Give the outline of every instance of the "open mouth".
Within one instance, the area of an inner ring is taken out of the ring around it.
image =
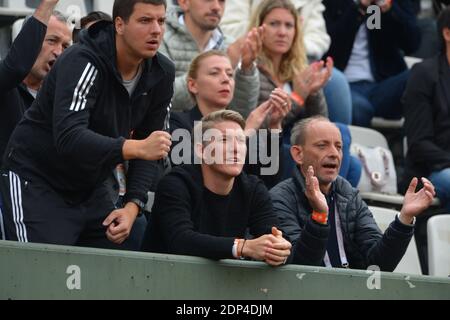
[[[147,44],[151,46],[158,46],[159,44],[160,43],[156,40],[150,40],[152,41],[148,41]]]
[[[49,67],[52,68],[56,61],[57,60],[52,60],[48,62]]]
[[[323,165],[323,168],[332,170],[336,170],[338,167],[338,165],[334,163],[327,163]]]

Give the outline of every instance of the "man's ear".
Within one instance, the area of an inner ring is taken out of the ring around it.
[[[450,28],[444,28],[443,31],[443,36],[446,42],[450,42]]]
[[[302,165],[303,163],[303,158],[304,154],[302,146],[296,145],[292,145],[294,146],[291,146],[290,152],[293,159],[297,165]]]
[[[189,6],[189,0],[178,0],[178,6],[183,10],[181,11],[186,12],[188,10]]]
[[[194,146],[194,154],[195,158],[201,160],[202,164],[203,162],[203,145],[200,143],[195,143]]]
[[[115,25],[115,29],[118,35],[123,35],[124,31],[125,21],[120,17],[116,17],[115,22],[114,20]]]

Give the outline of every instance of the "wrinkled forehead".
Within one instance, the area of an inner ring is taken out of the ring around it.
[[[62,39],[65,41],[70,41],[73,39],[71,38],[72,34],[71,31],[69,27],[68,23],[58,20],[55,16],[51,16],[51,17],[48,24],[47,31],[47,36],[52,35]]]
[[[342,137],[340,131],[336,125],[330,122],[324,121],[314,121],[310,123],[306,131],[306,142],[314,143],[320,141],[326,141],[334,143],[337,142],[342,142]]]

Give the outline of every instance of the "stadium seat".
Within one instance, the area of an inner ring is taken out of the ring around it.
[[[428,258],[429,274],[432,276],[450,277],[450,214],[446,214],[444,215],[438,215],[431,217],[428,221],[427,227],[428,249]]]
[[[101,11],[108,14],[112,16],[113,2],[114,1],[100,0],[94,0],[93,3],[93,10],[96,11]]]
[[[415,241],[413,236],[410,242],[406,252],[402,259],[394,271],[394,272],[411,274],[422,275],[418,253]],[[384,232],[394,220],[396,215],[400,212],[394,210],[383,208],[370,206],[369,209],[372,213],[374,218],[380,229]]]
[[[355,126],[348,126],[352,137],[352,142],[357,143],[370,147],[377,147],[377,146],[389,149],[388,143],[385,137],[379,132],[373,129]]]
[[[0,16],[2,20],[9,21],[6,23],[11,23],[19,17],[24,17],[28,15],[33,13],[34,9],[35,8],[28,7],[26,4],[26,0],[3,0],[3,4],[1,5],[0,6]]]
[[[369,147],[381,147],[389,149],[388,143],[384,135],[377,131],[373,129],[354,126],[348,126],[352,136],[352,143],[357,143]],[[370,204],[375,204],[379,206],[392,208],[395,209],[400,209],[403,203],[404,197],[400,194],[390,194],[374,192],[361,192],[361,197]],[[440,207],[440,202],[438,198],[434,198],[432,205],[434,207]]]
[[[392,120],[378,117],[374,117],[371,122],[371,124],[372,128],[379,129],[399,129],[403,128],[405,120],[404,118],[397,120]]]

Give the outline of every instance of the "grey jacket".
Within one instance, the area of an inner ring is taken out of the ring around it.
[[[196,104],[192,99],[187,88],[187,82],[186,77],[191,62],[200,52],[196,42],[184,25],[180,24],[179,17],[183,12],[178,6],[175,6],[168,11],[166,26],[166,30],[163,43],[160,48],[160,51],[174,61],[176,69],[176,77],[174,86],[173,111],[184,111],[192,109]],[[259,74],[256,69],[251,75],[246,75],[238,68],[235,78],[235,91],[233,100],[230,105],[230,109],[237,111],[246,118],[248,115],[257,105],[260,88],[259,81]],[[217,49],[225,51],[234,40],[224,35]]]
[[[344,241],[344,246],[350,268],[359,269],[366,269],[372,265],[377,265],[383,271],[393,271],[405,253],[414,231],[414,227],[404,225],[397,218],[391,224],[383,235],[364,201],[361,198],[357,190],[353,188],[345,179],[338,177],[332,186],[332,192],[334,193],[341,224]],[[329,232],[329,226],[320,225],[311,219],[312,209],[305,195],[305,182],[300,170],[296,168],[293,177],[279,184],[270,191],[274,208],[280,220],[280,227],[293,244],[291,262],[296,264],[313,265],[321,266],[326,250]]]
[[[296,122],[301,119],[317,115],[328,117],[328,109],[325,97],[322,90],[315,95],[311,95],[306,99],[304,107],[299,107],[294,101],[293,104],[292,109],[289,113],[285,118],[283,122],[283,128],[291,126]],[[258,105],[269,99],[271,93],[277,86],[267,73],[260,70],[260,91]]]

